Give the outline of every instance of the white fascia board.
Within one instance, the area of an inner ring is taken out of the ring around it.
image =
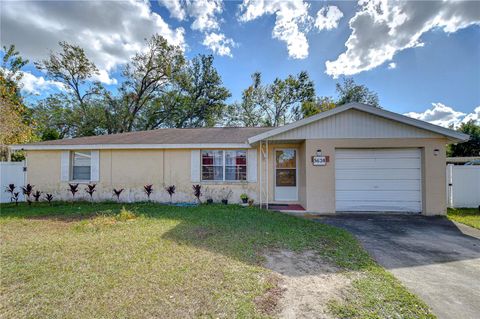
[[[280,127],[252,137],[248,139],[248,143],[252,144],[257,142],[290,130],[306,125],[319,120],[345,111],[351,109],[355,109],[382,117],[429,131],[448,137],[451,140],[455,142],[464,142],[469,140],[470,136],[466,134],[449,129],[403,115],[382,109],[359,103],[349,103],[299,121]]]
[[[9,146],[11,150],[86,150],[93,149],[91,150],[112,149],[247,149],[251,148],[251,145],[244,143],[228,143],[224,144],[216,143],[207,143],[203,144],[94,144],[72,145],[46,145],[24,144],[26,145],[18,144]]]

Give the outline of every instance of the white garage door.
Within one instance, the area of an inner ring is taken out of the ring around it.
[[[335,157],[336,187],[336,211],[343,211],[421,212],[422,208],[421,197],[421,154],[420,149],[337,149]]]

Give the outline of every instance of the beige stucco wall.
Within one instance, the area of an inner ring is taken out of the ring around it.
[[[434,139],[319,139],[308,140],[305,142],[306,192],[306,209],[309,211],[323,213],[335,213],[335,148],[386,148],[415,147],[422,148],[422,171],[423,179],[422,192],[423,214],[428,215],[441,215],[446,213],[446,190],[445,182],[446,176],[445,165],[446,161],[445,148],[448,140],[441,138]],[[326,166],[320,167],[313,166],[310,160],[311,156],[315,155],[317,149],[321,149],[324,156],[330,156],[330,161]],[[439,149],[439,154],[434,157],[434,149]]]
[[[279,148],[296,148],[298,152],[298,175],[299,203],[310,212],[335,213],[335,148],[380,148],[417,147],[422,149],[423,199],[423,213],[427,215],[446,214],[445,169],[445,147],[447,140],[442,138],[410,139],[313,139],[298,143],[281,144],[277,142],[269,145],[268,173],[269,185],[269,202],[274,202],[274,160],[274,149]],[[151,196],[153,200],[167,202],[169,198],[163,187],[174,184],[177,188],[174,201],[193,201],[192,184],[190,176],[191,150],[187,149],[179,150],[100,150],[100,180],[98,184],[98,191],[95,195],[96,199],[112,199],[112,188],[126,188],[121,198],[126,201],[137,201],[146,199],[143,189],[144,184],[154,184],[155,193]],[[28,182],[35,185],[37,190],[54,193],[56,199],[69,199],[68,182],[60,182],[60,163],[61,151],[27,151],[27,176]],[[239,202],[240,193],[246,193],[258,202],[259,188],[259,175],[256,183],[248,183],[202,182],[204,198],[208,195],[219,201],[229,190],[233,191],[229,202]],[[311,162],[311,156],[315,155],[317,149],[322,149],[323,155],[330,156],[330,161],[325,167],[314,167]],[[78,197],[87,198],[83,185]],[[434,149],[440,149],[438,156],[434,156]],[[258,165],[260,166],[261,155],[258,153]],[[260,167],[256,170],[260,173]]]
[[[203,200],[209,195],[216,201],[220,201],[228,191],[233,191],[228,201],[236,203],[240,201],[240,194],[246,193],[256,201],[258,197],[258,183],[244,182],[208,182],[192,183],[191,178],[191,149],[160,150],[146,150],[100,150],[100,160],[99,167],[100,179],[97,183],[97,191],[94,196],[97,200],[106,200],[113,199],[112,194],[113,188],[119,189],[124,188],[121,198],[125,201],[137,201],[146,200],[146,196],[143,191],[143,186],[147,184],[153,184],[154,192],[150,199],[167,203],[170,199],[165,190],[165,186],[176,185],[176,193],[173,198],[174,201],[181,201],[194,202],[192,184],[202,184]],[[27,179],[29,183],[34,184],[37,189],[43,192],[53,193],[56,199],[70,199],[71,195],[68,191],[68,182],[62,182],[60,177],[61,167],[61,151],[27,151]],[[83,183],[80,192],[75,197],[89,199],[85,192]]]

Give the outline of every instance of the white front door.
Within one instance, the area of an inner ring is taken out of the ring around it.
[[[298,201],[298,192],[297,169],[297,151],[294,149],[276,149],[275,152],[275,200],[278,201]]]

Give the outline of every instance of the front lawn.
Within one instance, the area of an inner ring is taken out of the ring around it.
[[[447,217],[451,220],[462,223],[469,226],[479,229],[480,229],[480,212],[478,208],[449,208],[447,212]]]
[[[36,203],[31,207],[22,203],[17,207],[11,204],[1,206],[0,231],[0,318],[189,318],[194,317],[217,318],[245,318],[274,316],[275,312],[266,312],[258,307],[258,300],[273,288],[274,281],[266,280],[272,272],[263,266],[265,252],[275,249],[298,251],[314,250],[329,262],[341,268],[347,273],[356,274],[342,301],[330,301],[330,308],[334,316],[348,318],[433,318],[427,306],[403,287],[398,281],[375,263],[349,232],[319,223],[254,208],[243,208],[233,205],[203,205],[196,207],[176,207],[147,203],[125,204],[125,208],[135,214],[136,218],[127,212],[119,213],[123,204],[111,203],[54,203],[52,207],[45,203]]]

